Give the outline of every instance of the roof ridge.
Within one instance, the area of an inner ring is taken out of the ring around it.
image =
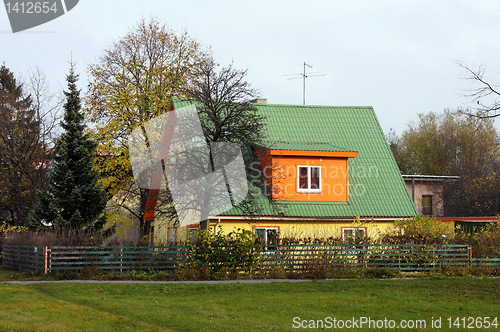
[[[303,109],[311,108],[334,109],[338,108],[339,109],[343,108],[352,109],[374,109],[374,106],[364,105],[334,105],[336,106],[328,105],[303,105],[289,104],[285,104],[277,103],[279,104],[265,103],[267,104],[261,103],[250,103],[258,108],[263,107],[276,107],[299,108],[305,108]],[[172,102],[196,102],[196,100],[192,98],[180,97],[171,97]]]
[[[339,108],[360,109],[373,109],[373,106],[364,105],[334,105],[336,106],[328,105],[306,105],[284,104],[275,104],[267,103],[269,104],[257,103],[252,103],[252,105],[259,107],[257,108],[264,107],[277,107],[298,108],[322,108],[326,109]]]

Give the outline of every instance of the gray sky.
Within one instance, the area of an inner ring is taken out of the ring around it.
[[[53,89],[64,89],[71,56],[76,61],[82,90],[86,90],[88,65],[96,62],[103,52],[122,37],[141,19],[154,17],[176,31],[188,30],[189,35],[205,46],[211,47],[216,60],[224,66],[233,61],[236,68],[248,69],[248,80],[269,103],[290,104],[302,104],[302,79],[290,80],[284,75],[302,73],[304,60],[313,66],[310,72],[323,72],[327,75],[307,79],[307,105],[324,105],[373,106],[385,133],[392,127],[401,134],[410,120],[415,120],[418,114],[463,106],[466,101],[462,96],[464,89],[471,87],[470,83],[461,79],[464,73],[456,64],[457,60],[473,65],[485,64],[490,81],[500,82],[500,2],[496,0],[376,0],[331,0],[255,0],[251,1],[221,0],[145,0],[141,1],[121,0],[80,0],[79,4],[65,15],[45,24],[23,32],[12,33],[5,9],[0,8],[0,60],[18,76],[25,74],[29,68],[38,66],[44,70]]]

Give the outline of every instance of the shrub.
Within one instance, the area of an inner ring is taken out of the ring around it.
[[[204,230],[200,232],[197,243],[191,246],[187,257],[188,263],[181,264],[181,268],[194,269],[199,278],[205,279],[216,278],[238,277],[240,272],[250,272],[255,270],[258,266],[260,262],[260,255],[261,247],[255,234],[248,230],[238,229],[225,235],[221,229],[216,233],[212,231],[208,231]]]
[[[410,219],[396,220],[392,226],[380,237],[380,242],[386,244],[444,244],[451,238],[453,238],[453,230],[441,221],[434,218],[430,218],[421,216],[416,216]]]
[[[339,244],[343,243],[343,241],[341,237],[312,237],[308,236],[310,237],[285,237],[280,240],[280,243],[284,245],[305,244]]]
[[[47,246],[73,246],[77,245],[88,246],[95,246],[103,244],[104,239],[98,236],[90,236],[82,235],[78,236],[74,235],[70,236],[52,232],[46,232],[42,231],[38,232],[33,232],[24,228],[19,230],[4,233],[3,243],[13,245]]]
[[[482,232],[476,234],[477,239],[477,243],[476,248],[473,247],[473,253],[476,249],[478,251],[479,257],[500,257],[500,223],[491,223],[484,228]]]
[[[0,223],[0,263],[2,262],[3,258],[3,244],[6,243],[6,238],[10,236],[15,236],[15,234],[26,231],[26,228],[22,226],[13,226],[9,224],[5,221],[4,221]]]
[[[468,233],[462,232],[458,234],[455,238],[453,242],[459,244],[468,244],[472,246],[473,257],[482,258],[488,258],[500,257],[500,222],[491,223],[483,227],[477,229],[472,233]]]

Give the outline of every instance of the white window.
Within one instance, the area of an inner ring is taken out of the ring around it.
[[[362,227],[363,228],[343,228],[342,231],[342,238],[344,243],[357,243],[360,239],[364,239],[366,236],[366,228]]]
[[[298,181],[297,188],[298,193],[321,193],[321,166],[298,166],[298,172],[297,181]]]
[[[259,238],[263,246],[263,250],[274,249],[278,246],[279,242],[279,228],[277,227],[255,227],[254,230],[255,233]]]

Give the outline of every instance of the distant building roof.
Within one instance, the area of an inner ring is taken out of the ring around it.
[[[460,176],[447,176],[427,175],[402,175],[403,179],[405,180],[426,181],[439,181],[452,180],[456,180],[460,179]]]

